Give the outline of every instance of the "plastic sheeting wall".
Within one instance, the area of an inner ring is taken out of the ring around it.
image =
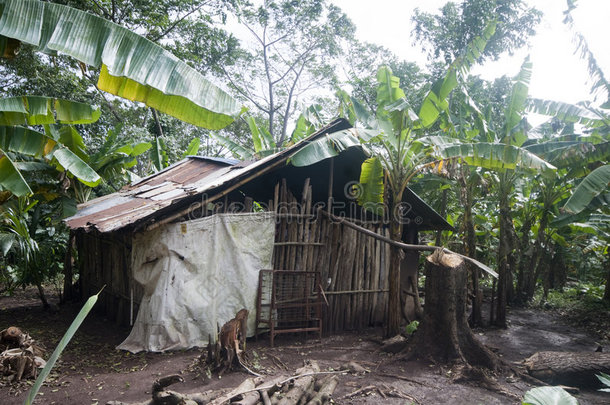
[[[275,228],[274,213],[251,213],[247,214],[221,214],[177,224],[172,224],[135,236],[132,247],[132,268],[134,280],[145,288],[136,321],[129,336],[117,348],[133,352],[174,350],[206,345],[210,335],[215,338],[217,327],[234,317],[235,313],[242,308],[249,309],[248,331],[254,331],[257,286],[259,269],[271,269]]]

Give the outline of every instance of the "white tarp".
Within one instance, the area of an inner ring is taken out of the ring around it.
[[[254,332],[256,300],[259,270],[271,268],[275,227],[273,213],[250,213],[246,214],[221,214],[176,224],[171,224],[135,236],[132,247],[132,268],[134,280],[145,288],[136,321],[129,336],[117,348],[133,352],[174,350],[206,345],[210,334],[214,340],[217,328],[235,316],[236,312],[242,308],[249,309],[248,332]]]

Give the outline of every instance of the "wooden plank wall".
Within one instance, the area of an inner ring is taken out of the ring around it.
[[[77,232],[76,237],[77,249],[79,253],[78,259],[79,279],[81,298],[85,299],[97,293],[105,286],[94,309],[105,316],[121,325],[129,325],[130,317],[131,293],[130,289],[131,239],[131,234],[119,232],[105,235],[91,233]],[[138,307],[143,291],[134,282],[134,320],[137,313]]]
[[[329,305],[324,307],[323,332],[327,333],[344,330],[352,330],[381,324],[385,322],[388,293],[387,267],[389,255],[388,245],[343,225],[330,222],[326,216],[321,215],[311,203],[311,187],[306,180],[300,201],[296,199],[288,189],[286,182],[276,185],[274,201],[272,206],[278,215],[273,263],[276,270],[312,270],[321,272],[321,283]],[[362,225],[371,230],[389,237],[389,230],[378,223],[367,223]]]

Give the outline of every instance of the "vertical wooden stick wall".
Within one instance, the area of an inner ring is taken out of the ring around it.
[[[325,216],[320,215],[317,207],[312,207],[312,189],[307,179],[299,202],[289,190],[285,180],[276,185],[272,207],[278,215],[273,263],[276,270],[308,270],[319,271],[321,275],[321,284],[329,304],[324,311],[323,329],[325,333],[342,330],[351,330],[385,323],[388,285],[387,268],[389,253],[386,244],[340,224],[331,223]],[[379,224],[364,224],[366,228],[389,237],[389,231]]]

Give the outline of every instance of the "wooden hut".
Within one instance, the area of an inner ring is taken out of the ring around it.
[[[310,142],[333,132],[351,128],[347,121],[339,119],[302,141],[275,154],[254,162],[240,162],[219,158],[190,157],[162,171],[124,188],[116,193],[101,197],[79,206],[78,214],[66,220],[76,241],[79,291],[84,299],[104,287],[98,306],[107,316],[123,324],[132,324],[145,291],[134,279],[132,266],[134,238],[172,224],[187,224],[192,220],[222,213],[271,212],[275,219],[275,236],[272,249],[271,269],[263,270],[310,271],[316,273],[315,292],[322,301],[321,322],[324,332],[355,329],[384,323],[387,311],[389,245],[332,220],[328,213],[345,218],[379,234],[389,236],[389,228],[383,219],[373,218],[357,204],[351,192],[352,186],[358,182],[361,164],[368,157],[361,147],[353,147],[343,151],[336,156],[305,167],[292,166],[288,158]],[[425,230],[451,229],[450,225],[411,191],[405,192],[405,243],[417,243],[417,232]],[[264,291],[263,278],[258,292]],[[265,317],[260,315],[258,321],[263,321]]]

